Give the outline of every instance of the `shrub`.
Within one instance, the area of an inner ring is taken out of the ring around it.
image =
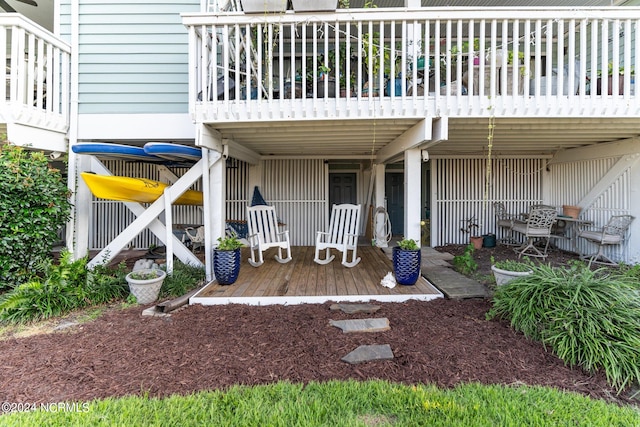
[[[61,256],[58,264],[54,264],[51,260],[47,260],[36,267],[42,278],[36,277],[25,283],[21,284],[4,294],[0,300],[0,320],[15,323],[22,323],[45,319],[65,314],[73,310],[95,304],[107,302],[117,298],[122,298],[128,291],[124,277],[124,263],[114,269],[103,266],[98,267],[93,271],[86,271],[87,258],[72,261],[71,253],[64,251]]]
[[[530,338],[540,341],[570,366],[578,366],[590,373],[603,370],[610,384],[620,391],[634,382],[640,381],[640,298],[637,292],[637,282],[624,272],[602,269],[591,270],[584,263],[574,262],[564,269],[541,265],[533,268],[533,274],[499,287],[494,294],[492,309],[486,314],[489,319],[498,317],[510,320],[512,327]]]
[[[71,205],[68,200],[69,192],[59,170],[51,168],[43,153],[28,151],[19,147],[3,144],[0,149],[0,224],[0,288],[14,287],[33,278],[31,271],[49,257],[53,245],[58,239],[57,232],[69,219]]]
[[[491,260],[491,264],[498,269],[515,272],[527,272],[532,270],[533,263],[527,258],[523,261],[514,260],[508,259],[499,261],[495,261],[494,257],[492,255]]]
[[[160,293],[161,297],[177,297],[185,294],[194,288],[205,279],[205,271],[203,267],[188,265],[178,261],[174,265],[173,273],[167,276],[162,286]]]
[[[470,275],[477,271],[478,265],[473,256],[475,249],[473,245],[469,243],[465,249],[463,255],[454,256],[453,260],[454,268],[459,272],[465,275]]]

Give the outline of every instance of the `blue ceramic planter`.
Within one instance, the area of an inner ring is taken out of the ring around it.
[[[240,269],[241,255],[240,249],[232,250],[220,250],[214,249],[213,260],[213,267],[215,278],[220,285],[228,285],[232,284],[237,280]]]
[[[421,250],[403,250],[398,247],[394,247],[392,250],[394,271],[397,283],[403,285],[414,285],[417,281],[420,275],[421,254]]]

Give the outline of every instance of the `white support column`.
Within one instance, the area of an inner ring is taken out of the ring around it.
[[[253,191],[256,186],[262,187],[262,177],[263,163],[259,162],[258,164],[250,164],[248,170],[248,183],[249,197],[251,198],[253,194]]]
[[[375,170],[375,194],[374,198],[376,207],[381,206],[386,209],[386,204],[385,181],[386,165],[382,164],[374,164]]]
[[[204,207],[205,247],[205,265],[206,279],[210,281],[214,280],[213,271],[213,253],[212,249],[219,237],[224,237],[225,231],[225,188],[226,156],[209,150],[203,146],[203,158],[204,162],[203,177]]]
[[[72,210],[72,217],[70,221],[67,225],[66,240],[67,238],[67,247],[73,255],[73,259],[80,259],[88,254],[89,240],[90,218],[92,217],[92,196],[89,189],[80,177],[80,172],[91,169],[91,159],[87,156],[78,156],[69,149],[68,186],[73,194],[71,201],[73,205]]]
[[[173,258],[174,251],[173,238],[173,224],[172,205],[170,196],[170,192],[171,186],[165,188],[164,195],[164,201],[165,203],[164,210],[166,233],[165,247],[166,259],[166,270],[167,274],[172,275],[174,263]]]
[[[375,177],[375,186],[374,205],[376,209],[374,209],[374,237],[376,240],[376,246],[381,247],[387,247],[388,243],[386,240],[387,231],[387,226],[386,221],[387,215],[383,213],[381,214],[376,214],[376,210],[378,207],[382,207],[386,210],[385,176],[386,166],[382,163],[373,165]]]
[[[420,226],[421,214],[421,153],[421,149],[411,149],[404,152],[404,237],[420,242],[421,232]]]

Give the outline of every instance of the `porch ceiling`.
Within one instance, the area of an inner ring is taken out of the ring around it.
[[[236,123],[215,124],[215,129],[221,133],[223,138],[230,139],[262,156],[341,158],[348,159],[367,158],[394,140],[417,123],[419,119],[395,119],[391,120],[343,120]],[[612,118],[594,119],[558,118],[496,118],[493,141],[493,153],[497,155],[551,155],[559,150],[632,138],[640,136],[640,118]],[[483,155],[487,149],[489,118],[449,118],[449,138],[428,148],[430,155]]]
[[[594,7],[623,5],[630,2],[626,0],[421,0],[421,7],[551,7],[555,6],[570,7]],[[404,0],[377,0],[374,2],[377,7],[404,7]],[[350,0],[350,8],[357,8],[364,7],[366,0]]]
[[[497,155],[504,154],[528,155],[545,154],[550,155],[559,150],[638,137],[640,133],[640,118],[602,119],[550,118],[525,118],[499,118],[495,120],[493,140],[493,153]],[[473,119],[449,119],[449,139],[429,149],[432,155],[471,155],[486,152],[489,118],[475,118]]]
[[[330,158],[367,158],[384,146],[398,137],[417,123],[420,119],[394,119],[392,120],[341,120],[303,121],[305,120],[275,122],[233,123],[216,124],[215,129],[221,133],[223,138],[231,139],[243,146],[252,150],[262,156],[296,156],[307,157],[312,156]]]

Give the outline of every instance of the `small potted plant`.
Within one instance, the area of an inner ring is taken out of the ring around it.
[[[223,285],[228,285],[233,284],[237,280],[240,269],[241,255],[240,248],[244,245],[235,234],[222,238],[218,238],[218,244],[213,250],[213,271],[218,284]]]
[[[131,294],[135,296],[138,304],[149,304],[157,300],[161,288],[167,272],[157,268],[152,268],[150,269],[143,269],[135,270],[127,274],[125,278],[129,286]]]
[[[415,240],[405,238],[399,242],[397,246],[392,248],[394,274],[395,274],[397,283],[403,285],[414,285],[417,281],[420,275],[421,256],[421,252],[420,248]]]
[[[532,265],[528,258],[525,262],[513,260],[504,260],[496,262],[492,256],[491,259],[491,268],[494,274],[497,286],[503,285],[519,277],[527,276],[533,273]]]

